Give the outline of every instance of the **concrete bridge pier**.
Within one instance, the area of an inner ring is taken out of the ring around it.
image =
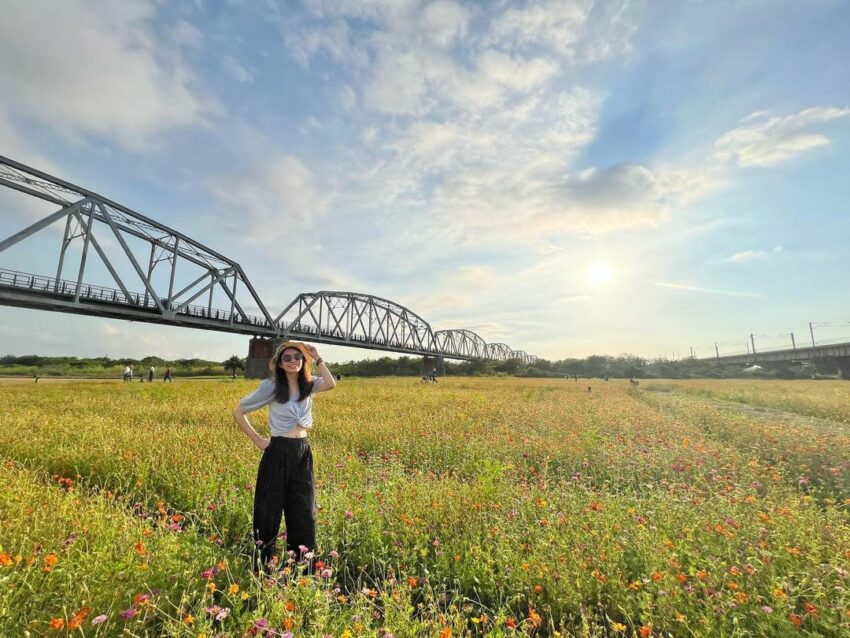
[[[835,359],[835,360],[838,371],[840,378],[846,380],[850,380],[850,357],[839,357]]]
[[[445,371],[444,358],[441,356],[424,356],[422,360],[421,371],[421,376],[428,376],[432,371],[436,370],[437,376],[445,376]]]
[[[249,351],[246,363],[244,378],[257,379],[264,379],[269,376],[268,363],[276,348],[285,340],[276,338],[271,338],[253,337],[249,343]]]

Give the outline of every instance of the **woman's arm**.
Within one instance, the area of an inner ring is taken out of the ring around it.
[[[269,445],[270,441],[260,436],[254,429],[245,415],[270,403],[274,399],[275,385],[274,381],[270,379],[266,379],[260,385],[251,395],[244,397],[234,409],[232,413],[234,419],[239,427],[252,441],[259,449],[263,450]]]
[[[242,409],[241,406],[237,405],[232,412],[233,418],[239,427],[251,440],[258,449],[263,450],[270,444],[269,439],[265,439],[256,432],[248,420],[246,415]]]
[[[322,381],[321,387],[315,391],[319,392],[328,391],[335,388],[336,384],[333,374],[329,370],[325,362],[321,358],[317,350],[314,346],[305,343],[305,347],[314,361],[321,360],[317,367],[317,371],[321,374]]]

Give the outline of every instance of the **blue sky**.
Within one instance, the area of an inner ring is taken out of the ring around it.
[[[806,337],[811,320],[819,338],[850,336],[850,304],[845,283],[850,193],[850,5],[842,0],[593,1],[489,2],[387,0],[272,2],[49,2],[12,0],[5,5],[0,37],[0,67],[0,153],[87,187],[177,229],[239,262],[273,315],[302,291],[345,290],[372,294],[402,303],[438,328],[470,328],[486,339],[552,359],[595,353],[657,355],[709,354],[717,341],[725,351],[742,350],[750,332],[766,347]],[[219,358],[247,351],[246,339],[230,335],[0,307],[0,353],[197,356]],[[55,233],[0,255],[0,267],[48,275],[54,273],[60,239]],[[3,191],[0,233],[5,237],[51,211]],[[372,352],[324,347],[332,360],[377,356]]]

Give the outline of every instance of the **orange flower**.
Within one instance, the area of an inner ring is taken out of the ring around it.
[[[802,625],[803,620],[801,616],[795,613],[791,613],[789,616],[789,621],[794,625],[798,627]]]
[[[295,610],[296,606],[294,602],[290,600],[285,604],[285,608],[287,612],[292,612]]]
[[[234,583],[229,586],[229,590],[228,590],[230,594],[235,594],[239,592],[240,587],[238,584]]]
[[[651,626],[644,625],[639,628],[639,634],[640,638],[649,638],[652,634],[652,630]]]
[[[49,573],[57,563],[58,559],[56,555],[52,553],[45,555],[44,560],[45,567],[44,570]]]
[[[811,604],[813,603],[806,602],[805,604],[804,602],[804,608],[806,612],[810,615],[815,616],[817,616],[819,612],[815,605]]]
[[[659,572],[655,571],[651,576],[652,580],[655,582],[661,581],[663,578],[663,574]]]
[[[86,618],[90,611],[88,607],[83,607],[77,611],[73,617],[68,621],[68,629],[74,630],[80,627]]]
[[[408,586],[412,588],[416,587],[418,582],[416,578],[412,576],[408,576],[410,577],[407,577],[407,582]]]
[[[64,619],[60,617],[50,619],[49,626],[53,629],[62,629],[65,623]]]
[[[700,580],[704,580],[706,579],[708,574],[706,570],[704,569],[700,569],[696,574],[698,579]]]
[[[451,636],[451,629],[447,627],[443,627],[440,632],[439,634],[439,638],[450,638]]]
[[[516,619],[512,617],[508,617],[505,622],[507,627],[511,629],[516,629],[517,625],[518,624]]]
[[[290,617],[289,617],[284,620],[283,624],[284,628],[288,631],[292,629],[294,625],[294,620]]]
[[[741,603],[746,603],[748,599],[748,595],[746,593],[742,592],[738,592],[735,596],[737,600]]]
[[[0,552],[0,566],[7,566],[12,564],[13,562],[12,558],[7,554],[4,552]]]
[[[538,584],[536,584],[535,583],[534,588],[535,593],[540,593],[544,590],[543,589],[542,585]]]
[[[529,612],[528,617],[530,622],[533,627],[538,628],[542,625],[542,619],[539,613],[533,608],[529,608]]]
[[[188,625],[192,625],[195,621],[195,617],[190,614],[187,614],[183,619],[184,624]]]
[[[133,548],[136,553],[141,556],[145,556],[147,552],[144,543],[139,541],[134,544]]]

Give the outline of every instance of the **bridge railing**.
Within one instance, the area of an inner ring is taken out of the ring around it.
[[[72,299],[76,297],[77,289],[77,282],[10,270],[0,269],[0,287],[31,290]],[[98,285],[82,284],[80,288],[80,299],[149,310],[153,312],[157,311],[156,303],[151,296],[143,293],[132,293],[128,296],[121,290]],[[231,311],[198,305],[187,305],[177,311],[177,315],[197,318],[229,325],[231,321]],[[404,348],[405,344],[396,339],[374,338],[370,340],[362,335],[351,335],[346,340],[346,335],[339,329],[322,331],[321,336],[338,338],[347,342],[353,342],[390,347]],[[247,315],[247,321],[239,314],[233,312],[233,323],[260,327],[271,330],[277,329],[261,316]],[[319,335],[319,330],[314,326],[298,323],[281,322],[281,329],[286,332]],[[172,301],[170,305],[172,310],[180,307],[180,301]]]
[[[9,270],[0,270],[0,286],[38,291],[45,293],[74,298],[77,292],[76,282]],[[128,296],[120,290],[98,285],[84,284],[80,286],[80,298],[83,299],[153,310],[157,309],[156,303],[151,296],[143,293],[132,293]],[[231,311],[192,304],[179,308],[178,315],[188,316],[229,323],[231,319]],[[233,321],[240,324],[270,327],[266,319],[260,316],[248,315],[246,321],[239,315],[233,312]],[[170,304],[172,309],[178,308],[181,303],[174,301]]]

